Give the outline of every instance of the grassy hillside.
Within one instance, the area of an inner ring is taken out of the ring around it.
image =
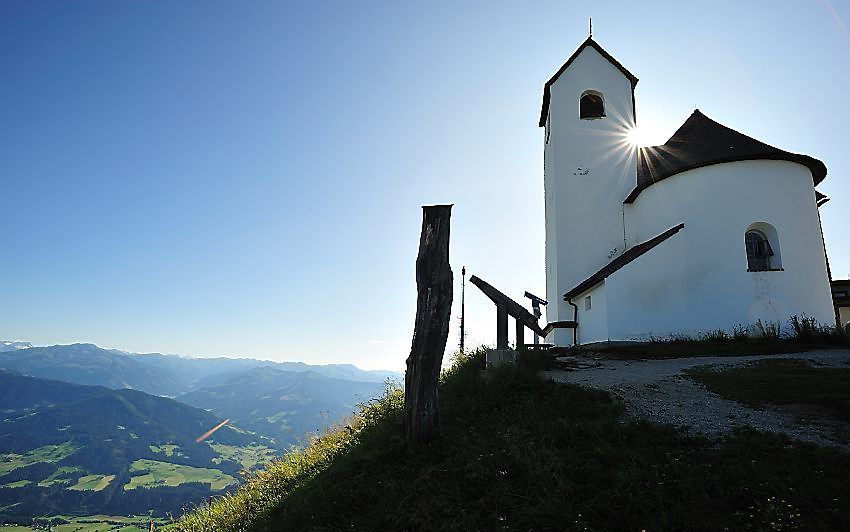
[[[313,441],[308,448],[273,464],[233,494],[215,499],[213,503],[185,516],[172,528],[185,531],[297,530],[850,530],[850,497],[845,486],[850,470],[850,453],[792,442],[781,436],[743,430],[721,440],[689,437],[671,427],[622,420],[622,407],[605,393],[542,381],[529,368],[504,369],[487,378],[481,378],[481,352],[454,365],[444,376],[441,385],[442,438],[428,447],[410,450],[403,442],[399,429],[402,401],[397,391],[370,405],[348,425]]]
[[[82,386],[59,381],[24,377],[16,372],[0,369],[0,421],[9,420],[36,412],[41,409],[58,404],[74,402],[99,395],[108,390],[99,386]]]

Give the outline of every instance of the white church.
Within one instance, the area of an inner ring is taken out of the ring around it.
[[[696,109],[664,145],[638,149],[627,138],[636,125],[634,89],[639,80],[589,37],[545,84],[539,125],[545,129],[544,167],[547,342],[559,346],[611,341],[630,341],[686,335],[765,324],[787,324],[791,315],[806,315],[823,324],[836,324],[827,261],[818,208],[827,198],[814,189],[826,177],[826,166],[815,158],[775,148],[718,123]]]

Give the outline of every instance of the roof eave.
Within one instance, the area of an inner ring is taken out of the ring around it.
[[[621,255],[617,257],[572,289],[564,294],[563,299],[568,302],[573,298],[597,286],[602,283],[611,275],[616,272],[665,241],[680,231],[686,224],[680,223],[653,238],[635,245],[628,249]]]
[[[696,169],[716,165],[733,162],[764,160],[773,160],[784,161],[799,164],[808,168],[812,174],[813,186],[817,186],[825,179],[827,172],[825,164],[821,161],[808,156],[788,153],[788,156],[774,155],[776,156],[745,156],[733,157],[696,164],[683,167],[674,172],[667,174],[662,174],[655,178],[650,182],[638,185],[632,190],[623,203],[628,204],[633,203],[642,191],[659,182],[672,176]],[[800,159],[811,159],[810,163],[804,162]]]

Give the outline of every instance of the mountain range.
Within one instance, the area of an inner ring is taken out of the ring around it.
[[[235,372],[266,366],[289,372],[301,372],[312,371],[329,378],[361,382],[384,382],[388,379],[400,379],[400,374],[388,371],[362,370],[350,364],[310,365],[299,362],[276,362],[242,358],[194,358],[155,353],[147,354],[130,353],[113,349],[104,349],[92,344],[80,343],[68,345],[57,345],[45,347],[20,347],[0,352],[0,368],[10,369],[26,375],[48,379],[56,379],[78,384],[106,386],[112,388],[131,388],[152,394],[173,397],[211,385],[222,384],[232,377]]]
[[[0,352],[16,350],[17,349],[23,349],[33,347],[31,343],[27,342],[11,341],[0,341]]]

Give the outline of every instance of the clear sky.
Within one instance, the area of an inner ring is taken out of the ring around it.
[[[0,339],[24,339],[40,344],[86,341],[133,351],[242,356],[321,363],[348,361],[367,368],[401,369],[409,351],[415,306],[414,264],[424,203],[454,203],[451,258],[457,282],[454,316],[459,316],[461,265],[519,300],[526,289],[544,296],[543,241],[542,132],[537,126],[543,84],[587,36],[587,18],[593,16],[594,38],[641,80],[636,90],[638,119],[650,143],[663,143],[696,107],[717,121],[783,149],[812,155],[826,162],[830,174],[819,189],[833,199],[821,211],[834,276],[850,278],[850,151],[847,138],[850,125],[850,7],[847,2],[797,1],[669,2],[303,2],[41,1],[0,1],[0,288]],[[468,344],[495,341],[495,309],[471,286],[467,294]],[[455,319],[448,344],[457,345]]]

